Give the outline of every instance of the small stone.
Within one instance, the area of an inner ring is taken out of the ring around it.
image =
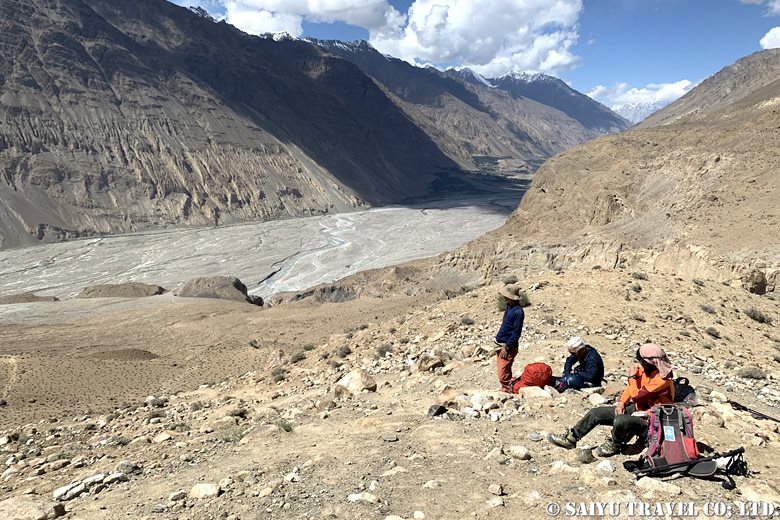
[[[491,494],[498,496],[500,496],[504,494],[504,490],[502,485],[498,484],[491,484],[488,489]]]
[[[87,478],[83,479],[82,482],[86,487],[88,489],[97,484],[102,483],[105,479],[107,475],[100,473],[102,474],[97,474]]]
[[[183,500],[186,498],[187,494],[184,490],[181,490],[174,492],[169,495],[168,500],[171,502],[175,502]]]
[[[258,496],[262,498],[268,496],[272,494],[274,489],[271,487],[266,487],[259,491]]]
[[[350,494],[347,498],[349,502],[359,502],[378,503],[378,498],[371,493],[365,492],[360,492],[362,493]]]
[[[164,513],[168,511],[168,507],[167,505],[162,503],[158,503],[153,507],[152,512],[154,514],[160,514]]]
[[[441,405],[432,405],[429,409],[427,413],[428,418],[429,417],[436,417],[441,415],[447,412],[447,408]]]
[[[500,497],[496,496],[491,498],[486,501],[487,506],[491,508],[499,507],[504,506],[504,500]]]
[[[382,436],[383,441],[388,442],[397,442],[399,439],[397,435],[393,434],[387,434]]]
[[[519,392],[521,396],[526,399],[552,399],[552,394],[546,390],[538,387],[522,387]]]
[[[615,472],[615,467],[613,463],[609,460],[604,460],[596,466],[597,471],[606,474],[611,474]]]
[[[79,483],[70,489],[62,496],[61,500],[66,501],[73,499],[85,492],[87,488],[83,483]]]
[[[543,436],[536,432],[532,432],[534,433],[531,433],[527,436],[528,440],[532,441],[533,442],[539,442],[543,440]]]
[[[170,440],[174,438],[173,437],[172,435],[166,432],[163,432],[154,437],[152,440],[153,443],[162,443]]]
[[[419,520],[423,520],[427,517],[426,516],[422,511],[415,511],[413,514],[414,519]]]
[[[512,446],[507,450],[507,454],[514,458],[518,460],[531,460],[532,456],[528,449],[522,446]]]
[[[439,487],[440,485],[439,481],[435,480],[429,480],[423,484],[423,488],[430,489],[434,489]]]
[[[219,485],[212,483],[200,483],[193,486],[188,495],[193,498],[200,499],[218,497],[222,490]]]
[[[115,468],[115,473],[122,473],[129,474],[137,472],[140,468],[135,464],[127,460],[121,460]]]
[[[607,403],[607,399],[602,396],[603,395],[596,393],[594,393],[588,396],[588,400],[594,407],[601,406]]]
[[[576,460],[577,460],[583,464],[590,464],[596,460],[594,456],[591,448],[576,448],[575,451]]]
[[[393,476],[397,474],[407,472],[407,470],[400,466],[396,467],[382,473],[381,477],[386,477]]]

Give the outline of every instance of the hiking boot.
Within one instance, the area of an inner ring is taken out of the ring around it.
[[[574,436],[569,428],[565,433],[561,434],[548,434],[548,441],[557,446],[567,449],[572,449],[576,447],[578,441]]]
[[[622,445],[618,443],[610,436],[600,446],[595,449],[595,454],[600,457],[610,457],[617,454],[621,452],[622,448]]]

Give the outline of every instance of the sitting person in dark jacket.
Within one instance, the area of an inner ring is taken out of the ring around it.
[[[554,386],[561,392],[569,388],[576,389],[601,386],[604,375],[604,366],[602,358],[597,350],[583,341],[580,337],[575,336],[568,340],[567,347],[570,354],[565,363],[562,376],[557,379]]]
[[[612,433],[595,451],[596,455],[606,457],[614,455],[622,451],[623,447],[635,436],[645,440],[648,427],[646,418],[647,412],[655,405],[673,403],[675,395],[672,366],[668,357],[664,350],[656,344],[649,343],[641,346],[636,353],[636,357],[640,364],[629,370],[628,383],[615,407],[605,406],[591,409],[574,427],[560,434],[550,434],[547,439],[555,445],[572,450],[582,438],[599,425],[607,425],[612,427]]]

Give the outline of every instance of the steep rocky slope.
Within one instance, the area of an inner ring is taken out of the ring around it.
[[[305,42],[267,40],[249,36],[224,23],[217,23],[162,0],[117,3],[106,0],[0,0],[0,173],[0,247],[100,233],[116,233],[169,224],[208,225],[255,218],[272,218],[352,208],[356,205],[382,203],[425,193],[436,170],[456,166],[370,79],[350,63],[327,55]]]
[[[662,110],[645,119],[640,126],[647,127],[669,124],[688,116],[703,115],[723,109],[756,91],[780,79],[780,49],[767,49],[745,57],[708,78],[695,88]]]
[[[619,135],[604,137],[558,155],[541,167],[521,204],[502,230],[472,246],[478,257],[491,259],[492,264],[526,262],[541,265],[581,263],[586,266],[636,265],[732,282],[744,277],[746,284],[776,289],[780,270],[780,250],[776,238],[780,230],[780,170],[776,169],[780,155],[780,81],[764,78],[768,72],[762,63],[776,59],[778,51],[767,51],[765,56],[754,56],[740,64],[757,63],[756,68],[741,68],[743,84],[760,86],[743,92],[737,99],[666,125],[634,129]],[[690,92],[690,100],[708,96],[708,86],[727,83],[734,74],[731,66]],[[678,109],[672,106],[659,112],[660,119]],[[520,248],[515,245],[529,242],[543,247]]]
[[[587,129],[602,134],[618,132],[630,127],[631,123],[602,104],[568,86],[564,81],[551,76],[539,73],[530,74],[526,73],[511,73],[489,81],[498,88],[504,90],[517,97],[525,97],[558,109],[576,120]]]
[[[351,42],[309,40],[327,52],[354,63],[384,86],[404,109],[448,155],[467,168],[483,167],[489,158],[507,157],[527,163],[533,169],[547,158],[575,145],[603,134],[625,130],[629,123],[589,98],[575,91],[556,78],[540,75],[486,80],[467,70],[442,72],[432,67],[422,68],[380,53],[365,41]]]

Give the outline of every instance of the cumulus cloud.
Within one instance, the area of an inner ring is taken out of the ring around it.
[[[625,83],[619,83],[612,87],[608,87],[601,85],[595,87],[588,92],[588,96],[615,110],[627,105],[640,104],[664,106],[679,98],[696,85],[688,80],[681,80],[673,83],[651,84],[641,88],[631,87]]]
[[[460,65],[469,67],[486,76],[496,76],[512,71],[539,71],[553,74],[577,65],[579,59],[571,50],[578,38],[578,20],[583,8],[581,0],[415,0],[406,13],[401,13],[385,0],[175,0],[181,4],[198,4],[213,13],[221,13],[228,22],[249,33],[286,31],[296,36],[303,33],[303,22],[343,22],[368,29],[370,43],[380,51],[420,65],[431,64],[442,66]]]
[[[496,76],[513,70],[526,71],[532,70],[552,73],[569,68],[578,62],[578,58],[570,51],[578,39],[577,26],[582,7],[582,0],[416,0],[409,8],[404,25],[394,27],[390,26],[370,31],[370,41],[378,50],[416,63],[455,64],[466,66],[486,76]]]
[[[780,48],[780,26],[771,29],[762,37],[759,43],[763,49]]]

